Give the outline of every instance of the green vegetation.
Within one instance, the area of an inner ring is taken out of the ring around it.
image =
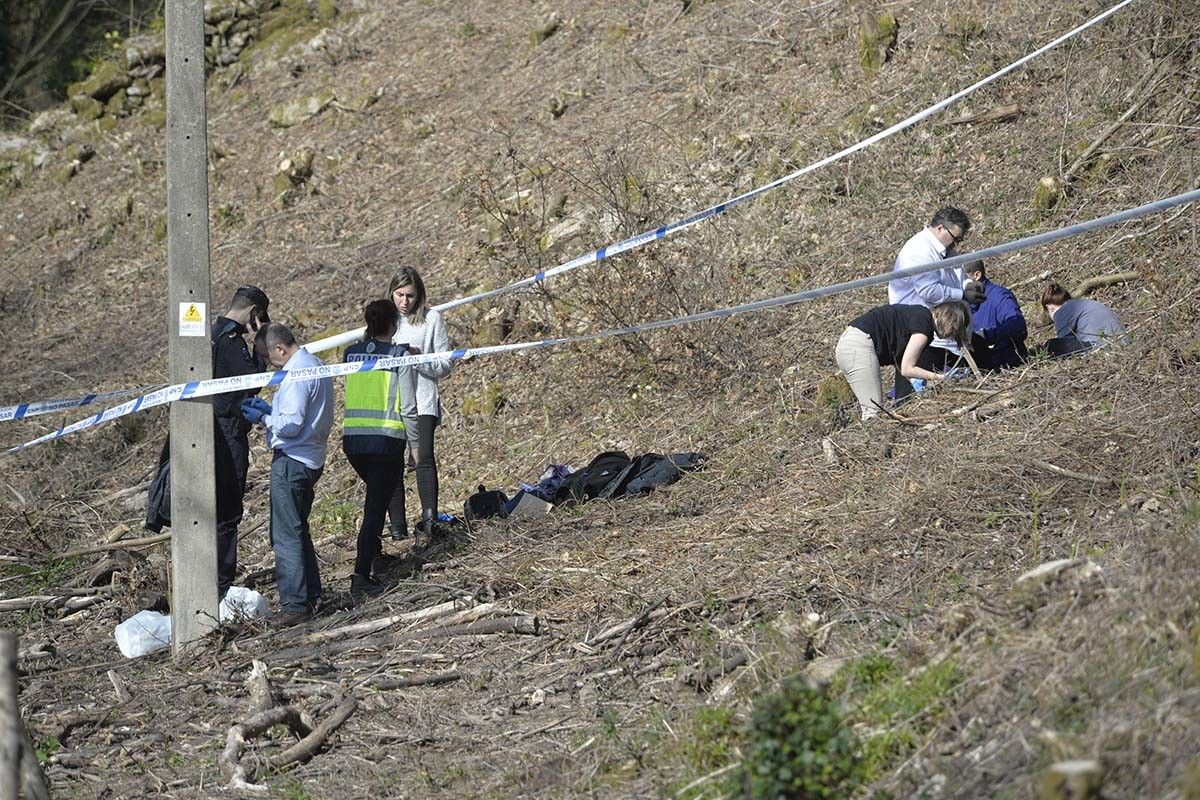
[[[326,496],[316,500],[311,513],[311,528],[322,535],[333,534],[351,534],[357,532],[357,517],[359,509],[351,502],[339,501],[336,496]]]
[[[35,753],[39,763],[44,764],[54,755],[61,750],[62,745],[59,739],[52,735],[38,741],[35,747]]]
[[[843,697],[850,708],[847,720],[869,731],[863,735],[862,760],[864,781],[872,781],[888,767],[912,752],[933,729],[945,710],[950,693],[963,679],[956,663],[951,658],[907,673],[892,659],[882,654],[873,654],[858,659],[838,674],[829,688],[832,694]]]
[[[735,794],[743,793],[752,798],[846,798],[862,783],[864,772],[859,741],[844,719],[841,707],[823,688],[815,688],[800,679],[792,678],[785,681],[778,692],[764,696],[756,704],[746,737],[745,759],[741,768],[734,771],[729,789]]]

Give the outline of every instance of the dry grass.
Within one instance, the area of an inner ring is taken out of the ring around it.
[[[376,642],[372,649],[271,661],[295,636],[235,627],[198,664],[178,669],[163,656],[126,663],[112,646],[111,627],[164,589],[162,551],[125,573],[106,604],[73,615],[54,610],[10,615],[24,642],[52,641],[58,657],[29,666],[21,701],[35,738],[58,748],[50,771],[56,796],[214,796],[225,729],[246,714],[242,682],[255,656],[316,715],[340,687],[363,701],[325,754],[270,781],[279,796],[665,796],[736,755],[736,736],[716,737],[712,760],[694,755],[703,708],[730,707],[739,721],[755,696],[817,657],[880,655],[911,671],[948,658],[960,677],[907,749],[879,774],[873,787],[896,796],[1029,797],[1042,767],[1062,757],[1099,757],[1109,797],[1181,796],[1200,721],[1196,690],[1197,490],[1195,211],[1063,243],[990,265],[997,281],[1015,285],[1048,269],[1063,282],[1134,268],[1141,280],[1100,292],[1136,334],[1132,347],[935,390],[898,412],[913,423],[852,424],[818,392],[844,321],[883,297],[876,293],[576,348],[464,363],[446,385],[450,409],[438,442],[447,508],[481,482],[510,488],[555,461],[580,465],[601,449],[708,452],[710,468],[648,498],[562,510],[537,523],[496,523],[433,551],[397,547],[391,595],[313,623],[320,630],[469,594],[541,617],[548,634]],[[211,138],[227,155],[213,164],[212,207],[231,209],[213,225],[214,298],[251,279],[272,294],[272,311],[308,338],[350,326],[399,261],[427,273],[435,301],[507,281],[722,199],[844,145],[1015,58],[1093,12],[1083,4],[960,3],[955,12],[900,3],[901,46],[873,81],[859,78],[852,14],[757,3],[594,4],[559,4],[563,26],[535,49],[527,36],[545,15],[530,5],[379,3],[339,19],[353,57],[337,63],[315,54],[255,65],[235,87],[210,90]],[[568,334],[713,308],[881,270],[936,206],[953,201],[979,221],[969,244],[999,242],[1175,193],[1195,184],[1195,24],[1184,2],[1147,2],[966,103],[973,112],[1016,101],[1023,116],[1003,125],[922,126],[790,188],[670,240],[521,294],[513,338]],[[166,370],[158,328],[166,248],[152,236],[164,197],[160,134],[131,120],[97,144],[98,157],[64,191],[45,178],[0,201],[4,402],[152,382]],[[113,493],[149,480],[166,418],[153,412],[6,461],[0,522],[8,554],[34,560],[101,539],[119,522],[137,527],[141,509]],[[1047,216],[1029,205],[1036,179],[1064,167],[1133,101],[1126,94],[1148,67],[1151,42],[1178,72],[1134,121],[1106,142],[1118,168],[1086,180]],[[362,489],[336,453],[318,488],[317,537],[330,589],[344,589]],[[332,112],[281,133],[266,125],[269,106],[329,85],[387,89],[363,114]],[[277,153],[303,145],[342,161],[316,194],[279,210],[267,195]],[[253,466],[241,560],[248,574],[268,567],[265,452]],[[1014,595],[1017,576],[1056,558],[1089,558],[1103,568],[1099,579]],[[85,559],[0,582],[8,596],[77,582],[88,563]],[[463,680],[386,692],[366,688],[377,676],[441,671],[456,663]],[[485,340],[497,312],[480,306],[449,316],[457,342]],[[750,662],[700,694],[682,680],[739,650]],[[557,193],[580,225],[578,237],[541,249]],[[462,413],[461,403],[491,390],[506,400],[495,417]],[[643,626],[589,648],[595,633],[653,609]],[[7,443],[28,438],[61,421],[45,418],[5,426]],[[135,699],[118,707],[104,671],[123,675]],[[446,659],[419,667],[396,660],[410,650]],[[1017,289],[1032,324],[1037,282]],[[529,200],[510,214],[504,200],[525,189]],[[820,614],[816,631],[793,621]]]

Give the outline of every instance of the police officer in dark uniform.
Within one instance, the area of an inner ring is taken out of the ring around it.
[[[233,581],[237,563],[238,526],[243,516],[243,504],[249,461],[248,433],[251,427],[241,414],[241,402],[245,398],[258,393],[258,389],[221,394],[213,397],[215,421],[215,469],[217,504],[217,547],[219,596],[223,598]],[[270,321],[268,313],[269,299],[260,288],[247,285],[236,290],[228,311],[215,319],[212,327],[213,377],[218,379],[265,371],[265,365],[247,346],[246,333],[255,334],[260,327]]]

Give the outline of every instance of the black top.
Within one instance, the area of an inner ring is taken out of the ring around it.
[[[212,333],[213,359],[213,378],[224,378],[256,373],[265,370],[250,352],[244,336],[247,331],[245,326],[224,316],[218,316],[213,324]],[[223,393],[213,397],[213,409],[218,422],[236,429],[248,429],[249,425],[242,418],[240,404],[243,399],[258,392],[254,390]]]
[[[922,306],[899,304],[878,306],[852,321],[849,325],[866,333],[872,338],[876,354],[881,365],[899,365],[910,338],[913,334],[924,334],[932,341],[935,337],[935,328],[930,310]]]

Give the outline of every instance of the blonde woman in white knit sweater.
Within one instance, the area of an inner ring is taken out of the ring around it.
[[[420,522],[414,527],[414,533],[430,536],[435,533],[438,509],[438,477],[434,446],[434,432],[441,419],[441,404],[437,381],[449,374],[452,368],[452,360],[447,358],[417,365],[416,420],[404,420],[410,447],[415,457],[416,485],[422,509]],[[449,352],[451,345],[441,314],[428,305],[424,283],[416,269],[402,266],[390,280],[387,295],[395,304],[401,315],[393,343],[406,346],[408,355]],[[390,528],[393,540],[406,536],[406,522],[403,518],[403,500],[399,497],[393,505],[401,518],[390,514]]]

